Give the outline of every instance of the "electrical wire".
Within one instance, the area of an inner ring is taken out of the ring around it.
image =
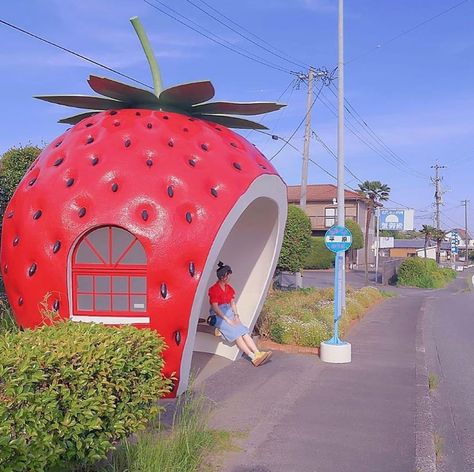
[[[444,10],[439,13],[420,22],[409,29],[405,30],[382,43],[381,43],[376,46],[369,49],[345,63],[346,65],[352,63],[373,52],[380,49],[385,46],[414,31],[420,28],[430,22],[448,13],[464,4],[469,2],[471,0],[463,0],[459,2]]]
[[[249,30],[243,26],[233,20],[229,17],[225,15],[207,2],[203,0],[198,0],[205,5],[210,9],[231,23],[252,36],[262,43],[265,44],[274,50],[287,57],[288,58],[292,58],[292,57],[280,49],[277,48],[262,38],[253,33]],[[300,63],[304,69],[308,69],[311,67],[309,64]],[[294,60],[297,61],[299,60],[293,57]],[[249,39],[246,36],[245,39]],[[261,47],[263,46],[258,46]]]
[[[305,121],[307,117],[311,112],[313,107],[321,92],[324,85],[325,84],[321,83],[320,87],[312,103],[304,116],[294,131],[289,138],[285,143],[269,160],[270,161],[271,161],[282,151],[295,135]]]
[[[242,48],[236,48],[228,41],[220,37],[214,33],[204,28],[193,20],[178,12],[164,3],[158,0],[151,0],[155,2],[153,3],[148,0],[142,0],[148,5],[164,14],[190,29],[204,37],[222,46],[231,51],[269,68],[293,75],[297,75],[297,72],[292,71],[289,69],[285,69],[275,64],[265,60],[265,59]],[[174,15],[154,4],[157,3],[174,13]],[[186,22],[192,23],[195,27],[192,26]]]
[[[40,40],[40,41],[57,48],[63,51],[73,55],[93,64],[139,84],[152,89],[153,87],[116,70],[90,58],[58,44],[44,38],[31,32],[17,26],[4,20],[0,19],[0,23],[11,28],[36,39]]]

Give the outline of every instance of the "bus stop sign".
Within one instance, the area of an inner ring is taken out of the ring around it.
[[[325,244],[327,248],[334,253],[347,251],[350,247],[352,243],[352,235],[350,231],[346,228],[342,226],[333,226],[325,233]]]

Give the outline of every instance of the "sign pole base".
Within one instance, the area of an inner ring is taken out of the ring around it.
[[[334,343],[331,339],[330,341],[321,342],[320,347],[320,358],[322,362],[339,364],[344,363],[351,363],[351,344],[347,342]]]

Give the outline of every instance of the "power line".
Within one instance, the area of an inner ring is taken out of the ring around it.
[[[324,87],[324,83],[321,83],[319,90],[316,95],[311,105],[298,125],[287,141],[285,141],[284,145],[268,160],[271,161],[282,151],[295,135],[305,121],[307,116],[311,113],[313,107],[321,92],[323,87]]]
[[[281,72],[296,75],[297,73],[289,69],[285,69],[258,56],[242,48],[236,49],[231,43],[208,30],[204,28],[196,22],[175,10],[159,0],[152,0],[161,5],[174,13],[174,15],[147,0],[142,0],[148,5],[164,14],[204,37],[218,44],[235,53],[260,64]],[[194,27],[186,23],[186,21],[197,26]],[[181,19],[175,16],[176,14],[183,19]]]
[[[202,12],[230,30],[234,32],[244,39],[248,41],[276,57],[277,57],[287,62],[297,66],[304,69],[308,67],[300,63],[294,61],[280,54],[274,52],[270,49],[255,41],[240,32],[235,28],[231,26],[227,23],[221,20],[214,15],[198,5],[191,0],[185,0],[189,3]],[[217,11],[214,7],[212,10]]]
[[[430,22],[446,14],[471,0],[462,0],[456,4],[425,20],[424,20],[410,28],[405,30],[384,42],[379,44],[376,46],[369,49],[352,59],[346,62],[346,65],[358,60],[376,50],[378,50],[387,45],[412,32],[420,28]]]
[[[44,38],[31,32],[10,23],[4,20],[0,19],[0,23],[11,28],[29,36],[39,40],[45,43],[82,59],[95,65],[110,71],[118,75],[149,88],[152,89],[153,87],[116,70],[86,56],[76,52]]]

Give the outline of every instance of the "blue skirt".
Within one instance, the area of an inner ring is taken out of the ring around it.
[[[217,315],[211,307],[210,312],[212,315],[216,315],[216,321],[215,328],[219,329],[223,338],[229,342],[233,342],[241,336],[250,333],[247,327],[241,324],[233,326],[228,323],[222,318]],[[235,316],[230,304],[220,304],[219,307],[226,317],[233,320]]]

